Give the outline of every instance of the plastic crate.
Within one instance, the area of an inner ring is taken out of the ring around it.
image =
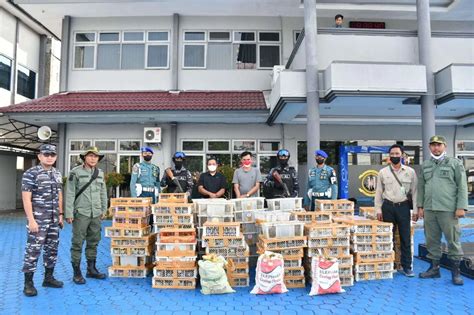
[[[345,276],[341,277],[340,275],[340,280],[341,286],[345,286],[343,287],[349,286],[353,286],[354,284],[354,278],[351,274],[351,276]]]
[[[196,243],[156,243],[156,257],[164,256],[171,257],[196,256]]]
[[[203,238],[203,242],[202,247],[240,247],[245,246],[246,242],[243,236],[238,236],[240,237],[207,237]]]
[[[155,214],[153,215],[154,219],[154,223],[157,224],[165,224],[169,225],[180,224],[193,224],[193,214]]]
[[[234,216],[235,222],[248,223],[255,223],[255,214],[256,210],[237,210],[239,211],[235,211],[235,215]]]
[[[353,272],[352,266],[339,266],[339,275],[342,276],[352,276]]]
[[[323,238],[319,237],[315,238],[311,237],[308,237],[308,247],[314,247],[318,248],[323,247],[344,246],[350,247],[350,238],[347,236],[344,237],[331,237]]]
[[[194,225],[195,224],[154,224],[153,227],[153,233],[160,235],[161,231],[164,229],[173,229],[186,230],[190,229],[195,230]]]
[[[153,255],[154,249],[154,248],[153,244],[142,247],[125,247],[111,246],[111,255],[134,256],[149,256]]]
[[[149,267],[130,267],[116,266],[112,266],[108,268],[108,276],[111,277],[137,278],[146,278],[149,273],[151,272],[151,268]]]
[[[151,197],[137,198],[132,197],[130,198],[112,198],[110,199],[110,203],[111,207],[118,206],[135,206],[150,207],[151,203],[152,203],[152,199]]]
[[[377,217],[375,207],[360,207],[359,210],[359,216],[366,217],[364,218],[371,219],[377,219]]]
[[[159,195],[159,203],[186,203],[188,202],[188,198],[186,193],[162,193],[160,194]]]
[[[372,272],[355,272],[354,277],[356,282],[362,281],[375,280],[392,279],[393,277],[393,272],[391,271],[376,271]]]
[[[354,216],[354,210],[335,210],[331,211],[326,211],[331,214],[332,218],[342,216]]]
[[[304,276],[293,277],[289,277],[285,276],[284,279],[285,284],[287,288],[305,288],[306,286],[306,280]]]
[[[372,253],[365,253],[357,252],[359,253],[354,253],[354,263],[358,264],[360,263],[381,262],[393,262],[394,260],[394,252]]]
[[[249,248],[246,244],[245,246],[239,247],[228,247],[220,248],[216,247],[216,248],[207,247],[205,251],[207,255],[211,254],[215,254],[218,256],[222,256],[227,259],[227,258],[238,257],[245,257],[249,256]]]
[[[265,238],[280,238],[297,237],[304,236],[304,223],[295,221],[285,221],[281,222],[265,222],[260,225],[261,230],[261,234],[265,236]]]
[[[235,209],[235,211],[253,210],[257,210],[265,208],[264,207],[264,202],[265,198],[261,197],[253,197],[251,198],[231,199],[230,201],[234,203]]]
[[[140,217],[120,216],[114,216],[112,222],[112,226],[115,227],[136,228],[140,228],[147,227],[149,224],[149,216]]]
[[[156,215],[163,214],[174,214],[178,215],[189,214],[193,214],[194,205],[192,204],[180,203],[159,203],[157,204],[153,204],[152,207],[152,213]]]
[[[196,230],[193,228],[184,229],[176,228],[161,228],[159,235],[159,239],[161,243],[196,243]]]
[[[182,279],[173,279],[163,278],[153,277],[152,280],[152,287],[154,288],[165,289],[175,289],[194,290],[196,287],[196,279],[194,278]]]
[[[332,223],[332,217],[331,213],[329,213],[318,211],[292,211],[291,213],[294,220],[303,222],[308,223],[328,224]]]
[[[313,257],[321,255],[325,256],[334,257],[344,257],[350,255],[350,248],[347,246],[342,246],[338,247],[328,247],[314,248],[308,247],[307,252],[308,257]]]
[[[300,258],[296,258],[298,259],[284,259],[284,268],[301,267],[302,267],[302,259]]]
[[[156,234],[151,234],[149,235],[144,237],[136,238],[116,238],[118,237],[111,238],[110,243],[111,241],[111,246],[122,247],[145,247],[149,245],[153,245],[156,241]]]
[[[341,211],[350,210],[354,210],[354,202],[351,201],[346,199],[332,200],[316,199],[315,202],[315,208],[320,211],[332,211],[336,210],[338,211],[343,210]]]
[[[235,222],[234,220],[234,216],[205,216],[199,215],[198,214],[197,219],[198,226],[203,226],[205,223],[210,222],[214,222],[212,223],[219,222],[223,223],[230,222]]]
[[[211,237],[216,237],[220,236],[231,237],[235,237],[240,236],[240,223],[232,222],[206,222],[203,226],[203,233],[202,238]]]
[[[354,252],[365,252],[372,253],[389,252],[393,252],[393,243],[376,243],[374,244],[351,244],[351,250]]]
[[[313,238],[338,237],[349,237],[351,229],[349,225],[343,224],[322,224],[309,224],[305,226],[305,233],[309,238]]]
[[[304,271],[305,273],[304,267],[285,267],[284,269],[285,277],[293,277],[304,276]]]
[[[151,266],[152,264],[152,258],[149,256],[141,256],[121,255],[111,255],[113,265],[115,266],[126,267],[138,267]]]
[[[294,211],[265,211],[259,210],[261,211],[255,211],[254,214],[255,222],[259,224],[265,222],[274,222],[287,221],[291,221],[292,219],[292,212]]]
[[[386,222],[382,222],[375,220],[370,220],[366,219],[368,220],[355,220],[353,227],[353,230],[354,234],[380,234],[384,233],[387,234],[391,234],[392,232],[393,224],[391,223]]]
[[[233,217],[235,210],[234,203],[225,199],[201,199],[199,200],[193,201],[195,205],[195,209],[198,216],[202,216],[206,217],[207,216],[211,217],[215,216],[218,217],[222,217],[226,216]]]
[[[300,259],[304,256],[304,252],[303,248],[290,248],[286,249],[275,249],[271,251],[282,255],[285,260],[288,259]],[[257,243],[257,254],[261,254],[265,253],[266,249],[261,247]]]
[[[360,273],[364,272],[383,271],[393,271],[393,263],[391,262],[375,262],[371,263],[359,263],[354,266],[354,271]]]
[[[248,275],[246,276],[242,276],[244,275],[239,276],[235,275],[236,276],[229,276],[228,279],[229,285],[232,287],[248,287],[250,284],[250,280]]]
[[[392,241],[392,235],[390,234],[353,234],[351,238],[352,242],[355,244],[365,244],[384,243],[391,243]]]
[[[190,268],[194,268],[197,266],[196,262],[197,256],[172,257],[164,256],[157,256],[159,257],[155,257],[155,265],[156,267],[165,268],[174,268],[179,269]]]
[[[299,248],[305,247],[307,246],[307,242],[306,237],[294,237],[290,238],[272,239],[268,239],[260,235],[259,238],[259,247],[260,247],[266,250],[271,251],[276,249]]]
[[[155,266],[153,269],[153,273],[154,277],[163,278],[179,279],[186,278],[196,278],[197,276],[197,269],[196,267],[190,268],[167,268],[160,266]]]
[[[151,228],[152,227],[149,226],[141,228],[119,227],[106,227],[105,230],[105,236],[108,237],[121,237],[121,238],[125,237],[138,238],[146,236],[150,234],[151,232]]]
[[[267,205],[269,210],[286,210],[291,211],[297,209],[302,209],[302,198],[298,197],[294,198],[285,198],[267,199]]]

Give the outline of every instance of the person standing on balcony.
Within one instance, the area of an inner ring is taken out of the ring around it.
[[[259,192],[261,179],[260,172],[258,169],[252,166],[252,153],[247,151],[240,154],[241,160],[241,167],[235,170],[232,181],[236,199],[237,198],[242,198],[257,197]]]
[[[298,176],[296,171],[294,167],[290,167],[288,164],[290,156],[290,152],[286,149],[282,149],[277,152],[277,157],[279,165],[271,169],[264,181],[264,194],[265,198],[269,199],[276,198],[280,198],[297,197],[299,188],[298,180]]]
[[[153,203],[157,203],[157,198],[160,191],[160,168],[156,165],[152,164],[151,161],[153,157],[154,151],[149,147],[141,147],[141,153],[143,161],[134,165],[132,169],[132,174],[130,183],[130,187],[131,197],[151,197]]]
[[[456,285],[463,285],[463,280],[460,274],[460,262],[463,256],[460,238],[461,234],[459,219],[465,216],[465,212],[468,207],[466,172],[461,161],[446,155],[446,139],[441,136],[432,136],[430,142],[431,159],[424,162],[420,174],[417,202],[418,210],[418,217],[424,218],[424,227],[428,257],[432,261],[428,271],[419,274],[419,278],[440,278],[441,240],[443,233],[448,245],[448,256],[452,265],[452,282]]]
[[[335,17],[335,23],[334,27],[337,28],[343,28],[344,16],[340,14],[337,14]]]

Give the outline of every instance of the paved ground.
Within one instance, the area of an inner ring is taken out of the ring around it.
[[[451,284],[449,271],[442,269],[442,279],[431,280],[409,279],[396,273],[393,280],[372,281],[357,283],[343,294],[312,297],[308,297],[309,289],[293,289],[286,294],[270,296],[257,296],[249,294],[250,288],[239,288],[235,294],[216,296],[204,296],[199,291],[159,290],[151,288],[151,278],[143,279],[125,279],[89,280],[85,286],[77,286],[71,281],[72,273],[69,261],[69,251],[71,235],[71,229],[68,225],[61,234],[61,241],[56,276],[65,282],[64,289],[41,288],[42,270],[35,275],[39,296],[32,298],[23,297],[23,274],[20,272],[26,238],[24,217],[18,215],[0,216],[0,314],[57,314],[61,313],[74,314],[193,314],[263,314],[339,314],[343,313],[360,314],[474,314],[474,281],[466,278],[464,287],[456,287]],[[104,272],[111,262],[109,251],[109,240],[105,238],[100,243],[98,266]],[[463,241],[474,241],[474,230],[466,228],[463,232]],[[428,267],[428,263],[415,259],[415,273],[423,271]],[[422,230],[416,230],[415,249],[423,237]],[[111,224],[105,221],[104,225]]]

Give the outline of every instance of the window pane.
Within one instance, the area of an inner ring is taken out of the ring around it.
[[[184,67],[204,67],[205,46],[203,45],[185,45],[184,58]]]
[[[217,159],[217,162],[219,166],[230,166],[231,164],[231,155],[229,154],[214,154],[210,153],[212,154],[207,154],[206,159],[208,159],[212,157]]]
[[[139,150],[141,144],[139,140],[132,140],[130,141],[122,141],[118,142],[120,143],[119,148],[120,146],[120,151],[132,151]]]
[[[17,78],[17,93],[30,99],[34,99],[35,97],[36,81],[36,73],[22,66],[18,65]]]
[[[474,151],[474,141],[460,141],[458,142],[457,143],[457,151]]]
[[[75,41],[78,42],[94,42],[95,40],[95,33],[76,33]]]
[[[256,44],[234,44],[234,69],[256,69]]]
[[[92,46],[76,46],[75,49],[75,54],[74,67],[77,68],[93,68],[94,64],[94,47]]]
[[[95,146],[101,151],[115,151],[115,141],[107,140],[98,140],[96,141],[95,142]]]
[[[119,195],[122,197],[130,197],[130,186],[131,174],[133,165],[140,162],[140,157],[138,156],[121,155],[120,157],[119,164],[120,162],[119,169],[119,173],[123,175],[124,177],[125,182],[121,185],[120,184],[119,192],[120,190]]]
[[[82,160],[80,159],[79,155],[71,155],[70,158],[69,168],[70,170],[77,166],[82,164]]]
[[[256,150],[255,142],[254,140],[244,141],[238,140],[233,142],[233,150],[236,151],[248,151],[255,152]]]
[[[305,141],[298,141],[297,144],[297,152],[298,158],[297,156],[298,164],[303,164],[307,163],[307,142]]]
[[[259,146],[259,151],[271,152],[278,151],[280,142],[278,141],[260,141]]]
[[[100,38],[99,36],[100,41],[119,41],[119,33],[117,32],[113,32],[109,33],[100,33]]]
[[[208,46],[207,59],[206,68],[209,69],[221,70],[224,69],[232,69],[232,43],[209,43]]]
[[[122,69],[144,69],[144,54],[145,44],[122,44],[122,60],[121,58],[122,65]]]
[[[208,151],[228,151],[230,150],[230,146],[229,141],[208,141]]]
[[[202,141],[183,141],[182,146],[182,150],[185,151],[203,151],[204,149],[204,142]]]
[[[234,41],[255,41],[255,33],[253,32],[234,32]]]
[[[185,40],[190,41],[204,41],[205,39],[205,33],[203,32],[185,32]]]
[[[144,39],[144,33],[142,32],[124,32],[124,36],[123,40],[126,41],[143,41]]]
[[[104,154],[104,158],[98,163],[98,168],[102,169],[106,175],[107,174],[118,171],[117,170],[117,155],[113,153],[108,153],[110,154]]]
[[[149,45],[148,48],[147,67],[167,67],[168,65],[168,45]]]
[[[11,60],[1,55],[0,56],[0,88],[7,89],[5,90],[10,90],[11,82]]]
[[[264,156],[260,155],[259,157],[260,165],[260,170],[261,174],[268,174],[273,167],[277,166],[277,157],[275,156]]]
[[[259,35],[259,41],[264,41],[279,42],[280,40],[280,35],[279,33],[271,32],[260,32]]]
[[[168,41],[168,32],[148,32],[148,40],[151,41]]]
[[[279,46],[261,46],[259,47],[260,51],[260,67],[272,67],[280,64],[280,50]]]
[[[202,156],[194,156],[186,155],[185,167],[191,172],[203,172],[203,167],[204,157]]]
[[[301,33],[302,32],[297,31],[299,32],[295,32],[294,35],[294,43],[296,43],[297,42],[299,37]]]
[[[116,44],[110,45],[111,44],[102,45],[98,45],[97,70],[98,69],[119,69],[120,63],[120,45]]]
[[[75,140],[70,142],[70,151],[83,151],[90,147],[91,147],[91,141],[85,140]]]
[[[226,40],[230,40],[230,32],[209,32],[209,40],[218,40],[222,41]]]

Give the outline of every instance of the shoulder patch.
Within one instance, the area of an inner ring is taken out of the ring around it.
[[[73,181],[74,179],[74,173],[71,173],[68,178],[69,181]]]

